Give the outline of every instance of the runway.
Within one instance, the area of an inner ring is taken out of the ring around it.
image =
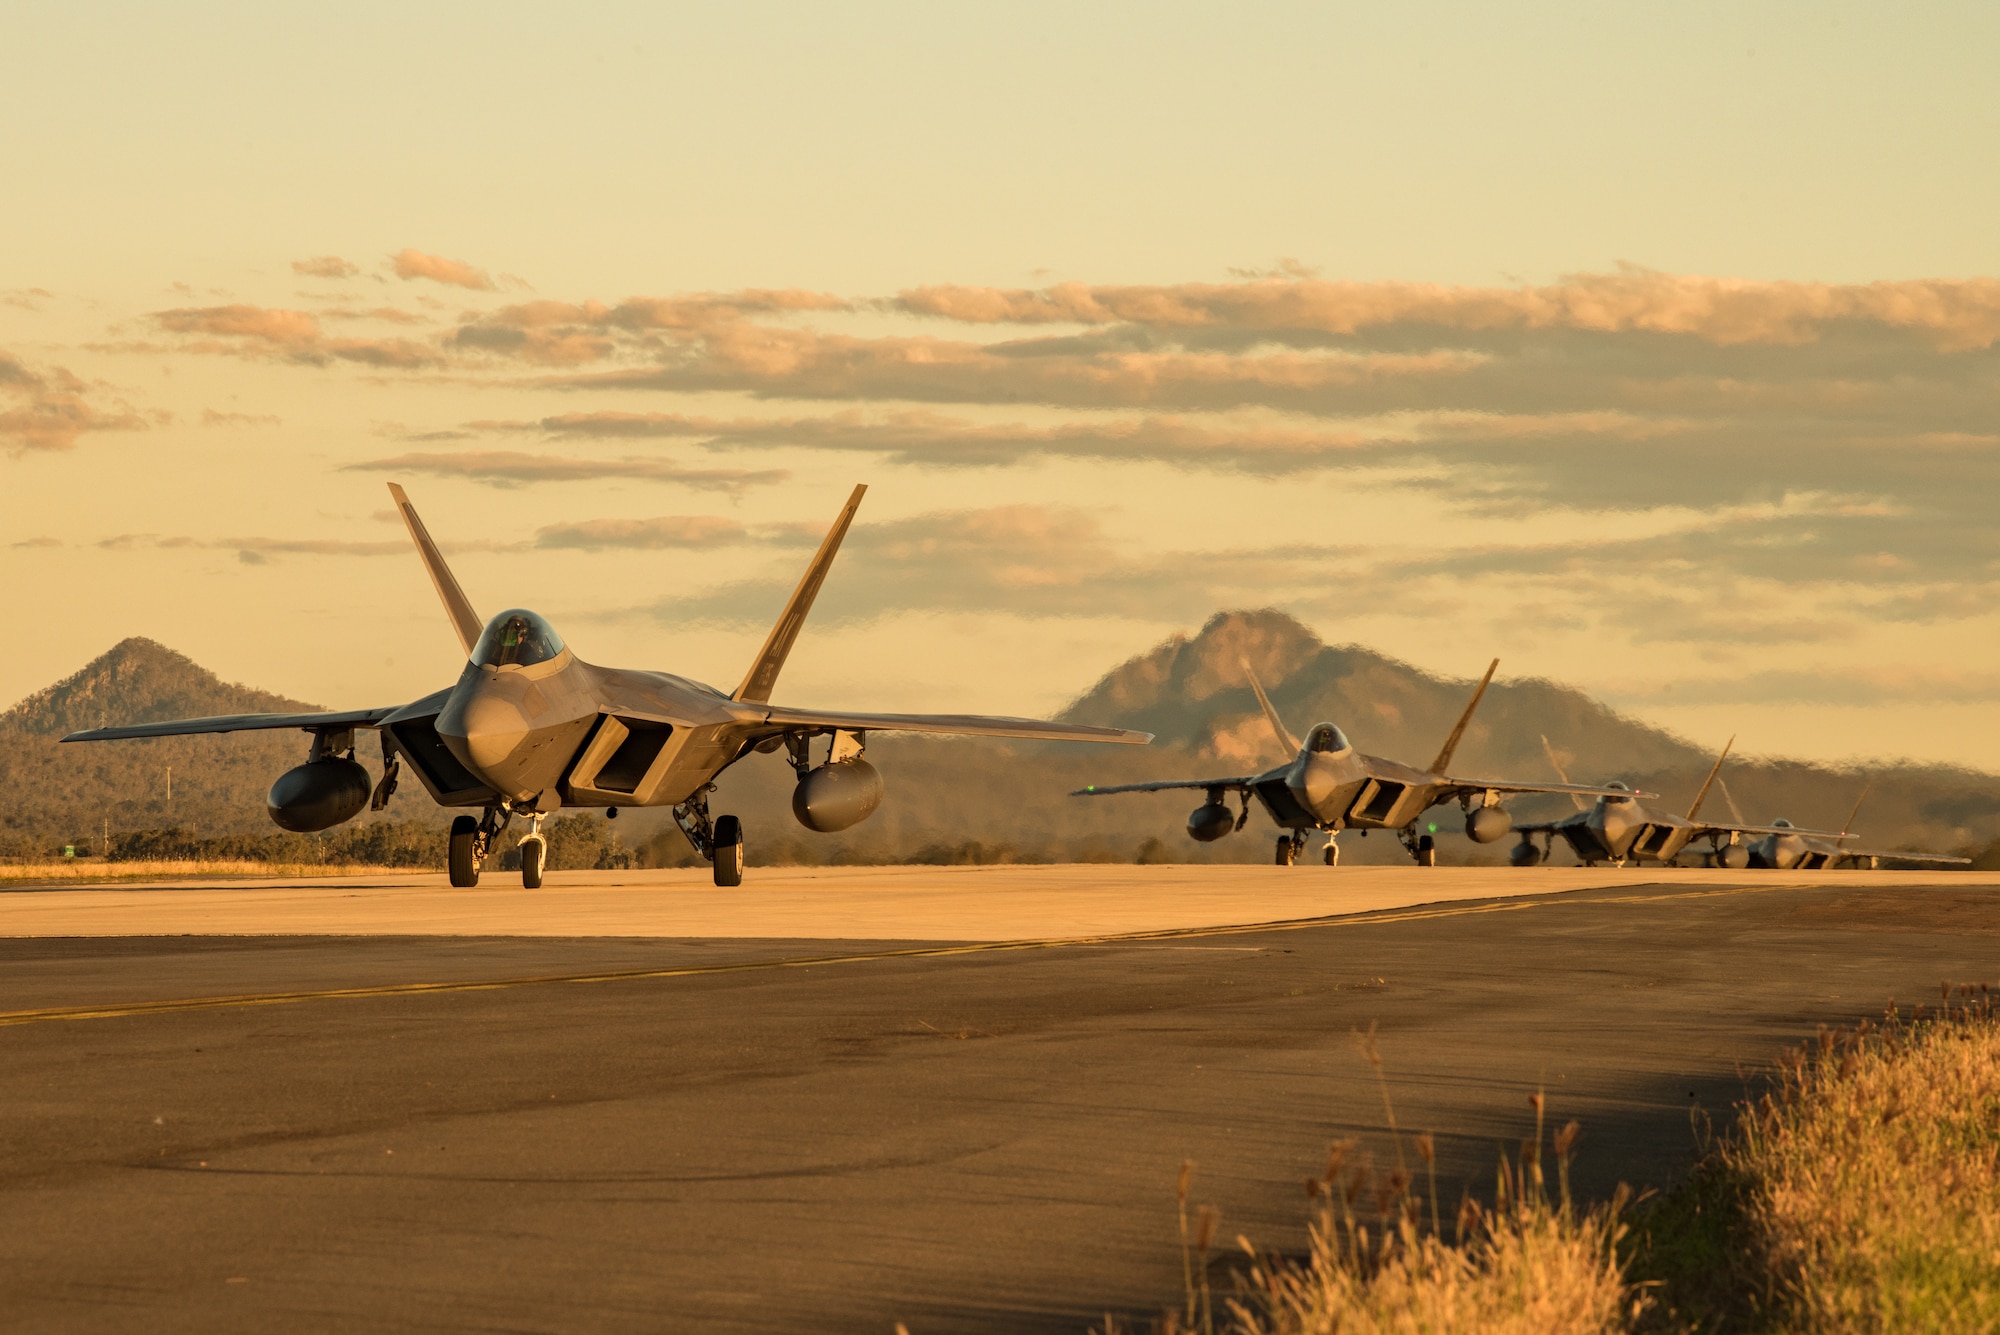
[[[1179,1292],[1172,1182],[1183,1157],[1198,1161],[1194,1197],[1223,1209],[1223,1235],[1295,1244],[1305,1215],[1299,1183],[1336,1135],[1360,1135],[1388,1159],[1381,1101],[1352,1033],[1376,1025],[1401,1124],[1439,1131],[1448,1195],[1490,1176],[1495,1149],[1527,1131],[1526,1093],[1546,1086],[1553,1117],[1585,1122],[1579,1182],[1601,1193],[1621,1174],[1661,1183],[1692,1159],[1691,1108],[1725,1119],[1738,1075],[1813,1028],[1936,996],[1940,980],[1992,979],[2000,882],[1971,875],[1701,873],[1101,867],[765,873],[731,893],[687,877],[554,876],[538,895],[493,883],[467,894],[418,880],[0,893],[0,1128],[0,1311],[27,1330],[576,1330],[1078,1331],[1108,1308],[1147,1312]]]

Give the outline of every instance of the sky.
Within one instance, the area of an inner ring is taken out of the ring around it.
[[[2000,96],[1988,76],[2000,11],[1970,4],[492,5],[283,7],[12,5],[0,77],[0,557],[13,617],[0,701],[56,681],[127,634],[151,635],[231,679],[342,708],[400,701],[450,682],[462,656],[386,499],[402,481],[481,611],[527,604],[549,615],[583,658],[734,684],[851,485],[871,491],[779,693],[803,705],[1052,713],[1119,661],[1228,607],[1282,607],[1333,643],[1360,642],[1439,674],[1552,676],[1698,742],[1835,761],[1900,756],[1989,767],[2000,736],[2000,549],[1990,522],[1996,483]]]

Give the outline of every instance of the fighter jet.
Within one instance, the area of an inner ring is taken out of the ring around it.
[[[1343,731],[1331,722],[1316,723],[1302,744],[1288,731],[1247,662],[1241,666],[1280,745],[1296,753],[1293,761],[1256,775],[1084,787],[1070,795],[1092,797],[1140,791],[1203,789],[1207,800],[1188,817],[1187,832],[1195,840],[1209,843],[1244,827],[1253,793],[1280,829],[1275,852],[1276,865],[1294,865],[1312,830],[1329,834],[1323,853],[1326,866],[1339,865],[1338,834],[1346,828],[1394,830],[1418,866],[1436,866],[1435,835],[1417,830],[1418,818],[1433,806],[1456,799],[1465,813],[1465,833],[1476,842],[1489,843],[1504,837],[1512,827],[1511,816],[1499,802],[1506,794],[1554,792],[1587,796],[1626,792],[1623,788],[1516,782],[1448,777],[1448,766],[1499,664],[1495,658],[1432,764],[1422,770],[1356,751]],[[1224,799],[1234,791],[1242,810],[1232,815]]]
[[[1605,863],[1622,867],[1629,861],[1651,861],[1670,864],[1694,841],[1708,839],[1712,847],[1704,856],[1710,865],[1739,869],[1751,865],[1755,854],[1744,839],[1745,835],[1776,835],[1782,823],[1769,826],[1703,821],[1698,815],[1734,742],[1733,736],[1722,750],[1684,817],[1645,804],[1621,782],[1607,785],[1616,792],[1588,806],[1576,798],[1577,813],[1559,820],[1517,826],[1520,840],[1509,854],[1514,866],[1536,866],[1552,854],[1554,840],[1560,836],[1587,867]],[[1568,778],[1546,737],[1542,738],[1545,753],[1559,777]]]
[[[266,799],[270,815],[285,830],[324,830],[388,802],[405,761],[438,804],[467,810],[450,827],[448,866],[453,886],[472,887],[513,817],[530,825],[520,844],[524,886],[540,886],[546,850],[542,822],[559,807],[668,807],[691,845],[712,864],[716,885],[739,886],[745,864],[743,827],[735,815],[711,815],[709,797],[722,770],[751,754],[784,750],[798,777],[791,806],[799,822],[820,833],[846,829],[871,815],[883,797],[882,777],[863,757],[868,732],[894,731],[1144,744],[1149,733],[1009,717],[856,713],[772,705],[773,688],[867,489],[856,485],[737,689],[727,693],[695,680],[662,672],[602,668],[580,660],[544,617],[519,607],[483,620],[475,611],[401,487],[390,490],[468,659],[456,684],[407,704],[329,713],[237,715],[85,730],[64,737],[70,742],[299,728],[312,735],[307,762],[278,778]],[[362,729],[379,733],[384,771],[372,794],[366,769],[354,760],[355,734]]]
[[[1858,817],[1859,810],[1872,785],[1864,787],[1840,833],[1835,834],[1797,829],[1787,818],[1774,819],[1769,835],[1748,847],[1748,867],[1783,870],[1813,870],[1847,868],[1878,869],[1883,859],[1969,866],[1970,858],[1942,854],[1848,847],[1846,842],[1860,837],[1848,832]],[[1733,811],[1736,804],[1724,787],[1724,794]]]

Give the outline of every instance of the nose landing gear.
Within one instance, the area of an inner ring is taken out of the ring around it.
[[[522,881],[525,889],[536,889],[541,888],[546,857],[546,840],[540,829],[546,813],[536,812],[530,815],[530,830],[520,843]]]

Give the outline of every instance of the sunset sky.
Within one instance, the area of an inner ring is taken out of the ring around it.
[[[1702,743],[1835,760],[1892,755],[2000,766],[2000,492],[1998,8],[1836,3],[1740,5],[845,5],[9,6],[0,81],[0,563],[11,612],[0,708],[135,633],[159,639],[227,677],[337,707],[392,703],[448,684],[463,659],[383,486],[402,481],[481,611],[537,607],[586,659],[734,684],[851,484],[871,492],[778,693],[802,705],[1049,713],[1124,658],[1227,607],[1283,607],[1333,643],[1358,642],[1443,674],[1549,675]]]

